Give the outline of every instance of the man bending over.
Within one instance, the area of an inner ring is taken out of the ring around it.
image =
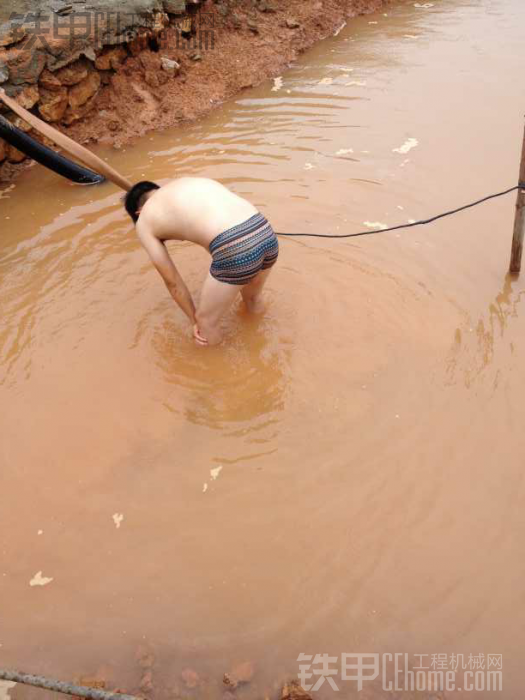
[[[272,266],[277,260],[279,249],[277,238],[271,226],[253,205],[215,181],[203,178],[183,177],[161,187],[148,181],[137,183],[125,196],[125,207],[136,225],[136,231],[153,264],[161,275],[171,295],[193,324],[195,340],[202,345],[215,344],[221,341],[220,320],[240,292],[249,311],[258,312],[262,310],[261,293]],[[164,245],[167,240],[191,241],[202,246],[210,252],[212,259],[211,267],[204,284],[197,310],[186,286]]]

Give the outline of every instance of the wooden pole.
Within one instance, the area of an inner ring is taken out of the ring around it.
[[[8,97],[4,90],[0,87],[0,100],[19,116],[33,127],[37,131],[51,140],[66,151],[70,155],[104,176],[125,191],[129,191],[132,187],[132,183],[96,155],[84,147],[78,144],[74,141],[20,106],[16,101]]]
[[[524,136],[520,167],[519,182],[523,187],[518,190],[512,247],[510,269],[510,274],[519,274],[521,269],[522,254],[525,231],[525,131]]]

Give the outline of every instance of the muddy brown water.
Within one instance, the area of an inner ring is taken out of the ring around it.
[[[0,507],[0,664],[67,679],[98,674],[129,690],[136,690],[141,674],[134,655],[141,644],[155,653],[154,684],[174,695],[185,667],[196,669],[205,684],[198,694],[219,698],[222,673],[237,661],[254,660],[257,673],[244,695],[257,698],[287,675],[298,674],[298,654],[372,652],[420,654],[503,654],[504,698],[522,698],[524,486],[525,281],[506,278],[515,196],[507,197],[428,227],[347,241],[282,239],[280,262],[269,284],[267,314],[254,320],[237,307],[226,320],[228,343],[216,349],[195,349],[189,329],[139,247],[114,187],[78,188],[35,166],[3,193],[0,203],[1,396]],[[278,80],[247,91],[200,122],[152,135],[119,153],[97,150],[132,179],[198,174],[219,179],[258,205],[279,230],[338,233],[425,217],[516,183],[523,122],[524,8],[521,0],[435,0],[432,7],[403,3],[375,16],[359,18],[305,55]],[[205,252],[184,244],[171,244],[174,259],[196,297],[208,264]],[[44,586],[29,586],[38,571],[53,581]],[[41,692],[15,689],[13,697],[45,697]],[[493,697],[481,692],[451,693],[446,697]],[[339,692],[353,697],[355,683],[346,681]]]

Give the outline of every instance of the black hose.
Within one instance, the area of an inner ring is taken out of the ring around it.
[[[104,177],[66,158],[40,143],[16,127],[0,114],[0,137],[26,155],[51,170],[77,184],[99,184],[105,181]]]

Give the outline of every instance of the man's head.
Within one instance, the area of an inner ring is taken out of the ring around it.
[[[133,186],[127,193],[124,198],[124,205],[128,213],[134,222],[136,223],[140,214],[140,210],[146,201],[149,193],[160,188],[158,185],[149,181],[141,181]]]

